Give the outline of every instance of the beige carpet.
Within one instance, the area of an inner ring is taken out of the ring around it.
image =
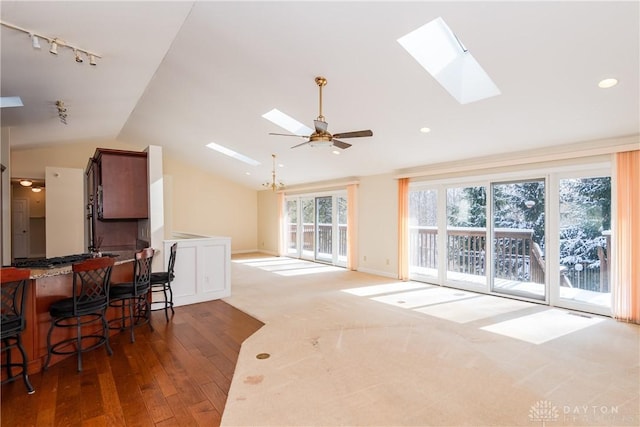
[[[265,326],[243,344],[221,424],[225,426],[487,426],[640,425],[640,327],[597,316],[576,315],[562,309],[412,282],[405,283],[377,276],[283,258],[263,257],[255,255],[235,256],[232,262],[232,296],[224,300],[264,322]],[[270,358],[257,359],[259,353],[268,353]]]

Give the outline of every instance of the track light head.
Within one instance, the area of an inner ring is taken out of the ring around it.
[[[33,48],[37,49],[41,49],[41,45],[40,45],[38,36],[37,36],[33,34],[29,34],[32,40],[32,44]]]
[[[96,59],[95,55],[91,54],[90,56],[89,54],[89,64],[93,66],[97,66]]]
[[[58,45],[56,41],[57,40],[53,40],[50,45],[50,50],[48,51],[52,54],[53,54],[57,55],[58,53],[57,49]]]
[[[76,62],[81,63],[83,62],[83,60],[80,54],[77,50],[74,50],[75,60]]]

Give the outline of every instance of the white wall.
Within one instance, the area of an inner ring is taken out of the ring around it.
[[[390,277],[397,278],[398,267],[397,208],[397,180],[391,175],[378,175],[360,178],[359,190],[358,221],[359,225],[358,234],[359,271]]]
[[[258,191],[258,251],[265,252],[274,255],[278,255],[278,242],[279,224],[277,199],[277,193],[270,190]]]

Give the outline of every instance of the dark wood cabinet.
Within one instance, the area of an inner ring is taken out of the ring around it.
[[[149,193],[147,152],[139,152],[98,148],[93,157],[89,159],[86,172],[87,176],[87,215],[90,240],[88,249],[104,251],[137,249],[140,244],[140,236],[144,235],[140,227],[148,226],[146,219],[149,215]]]
[[[95,169],[97,205],[97,213],[98,219],[137,219],[148,218],[148,179],[147,152],[134,152],[115,150],[98,149],[94,157]]]

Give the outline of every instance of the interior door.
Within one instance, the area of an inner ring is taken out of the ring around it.
[[[29,243],[30,239],[29,226],[29,207],[27,199],[14,199],[12,202],[12,242],[13,258],[27,258],[29,255]]]
[[[84,173],[82,169],[47,167],[45,171],[46,189],[46,258],[82,253],[85,252],[85,241],[84,232],[85,228]]]

